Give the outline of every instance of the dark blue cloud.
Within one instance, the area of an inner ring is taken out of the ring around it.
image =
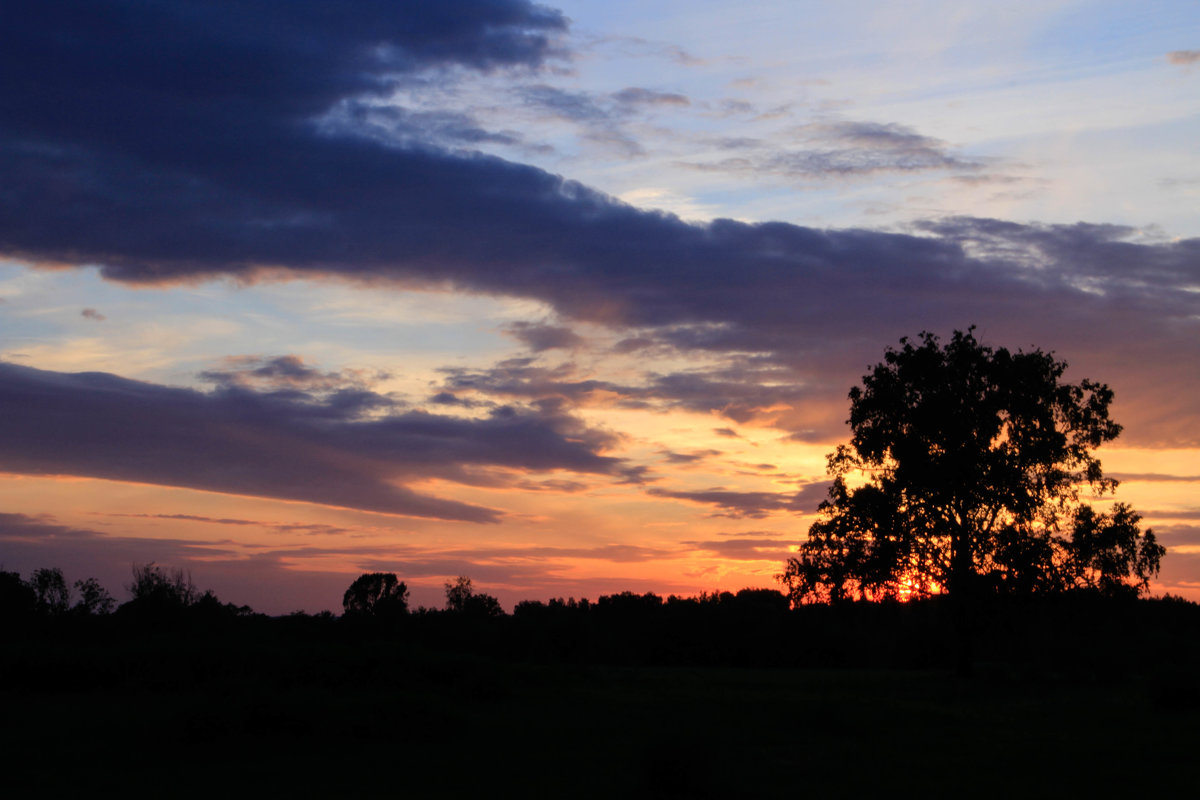
[[[349,132],[322,121],[339,108],[458,69],[535,69],[556,55],[555,40],[567,24],[559,13],[516,0],[463,0],[451,3],[385,2],[94,2],[30,1],[6,9],[0,47],[0,255],[68,265],[98,264],[110,279],[149,284],[229,274],[251,279],[263,268],[371,281],[390,280],[541,299],[567,318],[592,320],[637,331],[628,341],[666,343],[678,349],[755,354],[793,372],[797,398],[818,411],[778,423],[808,439],[840,436],[834,406],[886,345],[927,328],[944,334],[975,322],[990,344],[1051,347],[1134,402],[1127,436],[1179,444],[1200,442],[1199,376],[1178,366],[1199,363],[1200,240],[1145,242],[1129,229],[1100,225],[1048,225],[962,218],[939,220],[911,233],[817,229],[779,222],[748,224],[725,219],[695,225],[668,214],[643,211],[543,170],[482,155]],[[940,143],[898,126],[846,123],[808,131],[856,152],[866,147],[905,164],[950,161]],[[456,130],[456,143],[483,135],[465,118],[402,116],[401,125]]]
[[[620,104],[628,106],[690,106],[690,100],[684,95],[676,93],[661,92],[640,87],[628,87],[612,94],[612,98]]]
[[[508,332],[525,344],[529,349],[535,353],[553,349],[570,349],[583,345],[583,339],[567,327],[527,322],[518,322],[508,326]]]
[[[480,522],[498,521],[498,510],[420,494],[402,486],[405,481],[431,477],[477,484],[479,471],[497,469],[517,473],[560,470],[623,477],[627,471],[622,461],[598,453],[614,442],[611,435],[588,428],[570,416],[556,412],[500,407],[481,420],[447,417],[416,411],[363,417],[361,405],[343,403],[340,393],[258,392],[232,386],[208,393],[138,382],[103,373],[54,373],[0,362],[0,471],[27,474],[84,476],[320,503],[394,514]]]

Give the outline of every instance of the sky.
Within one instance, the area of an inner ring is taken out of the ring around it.
[[[504,602],[632,591],[682,595],[773,585],[826,493],[825,456],[847,438],[848,392],[900,337],[969,327],[988,346],[1051,351],[1070,365],[1065,379],[1107,382],[1122,435],[1097,455],[1168,551],[1152,590],[1200,600],[1200,14],[1196,2],[718,2],[711,0],[533,4],[521,0],[216,2],[16,0],[0,29],[0,568],[22,572],[57,565],[69,580],[95,576],[121,600],[134,563],[187,569],[198,587],[264,612],[339,610],[343,590],[362,571],[397,572],[417,605],[440,606],[443,583],[461,574]]]

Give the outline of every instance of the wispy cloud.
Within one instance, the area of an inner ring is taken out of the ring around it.
[[[978,170],[984,165],[979,161],[954,155],[950,146],[946,142],[918,133],[908,126],[858,121],[812,123],[793,128],[784,136],[769,140],[750,138],[724,138],[713,143],[724,151],[736,151],[737,155],[711,162],[688,162],[688,166],[704,171],[772,175],[788,178],[815,179],[872,175],[880,173],[903,173],[937,171],[961,172]]]
[[[809,485],[794,493],[728,490],[720,487],[699,491],[675,490],[653,487],[646,490],[648,494],[657,497],[682,500],[702,504],[714,505],[721,510],[714,515],[736,519],[745,518],[757,519],[767,517],[771,512],[780,511],[795,513],[813,513],[826,493],[829,484],[821,482]]]
[[[726,559],[742,561],[769,561],[781,563],[791,556],[794,552],[786,541],[775,538],[755,538],[747,536],[717,540],[695,541],[682,541],[685,546]]]
[[[649,58],[664,59],[686,67],[702,66],[707,63],[705,59],[698,57],[680,46],[669,42],[653,41],[641,37],[624,35],[605,35],[582,40],[580,49],[586,52],[593,50],[613,50],[622,58]]]
[[[1116,472],[1109,473],[1109,477],[1113,478],[1121,482],[1200,482],[1200,475],[1181,475],[1157,473],[1129,473]]]

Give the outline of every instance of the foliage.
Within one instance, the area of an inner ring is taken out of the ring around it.
[[[343,607],[345,615],[350,616],[396,617],[406,614],[408,610],[408,589],[405,583],[400,581],[394,573],[364,573],[352,583],[343,595]]]
[[[446,582],[444,586],[446,595],[446,609],[451,612],[473,617],[489,618],[503,616],[504,612],[497,598],[487,594],[475,592],[470,577],[460,576],[453,582]]]
[[[95,578],[77,580],[73,585],[79,595],[79,599],[72,608],[73,612],[84,615],[105,615],[111,613],[115,606],[115,602],[111,595],[103,588]]]
[[[71,592],[60,568],[39,568],[31,573],[29,581],[23,581],[17,572],[0,572],[0,615],[27,615],[60,616],[68,612],[79,615],[101,615],[111,613],[115,605],[113,599],[95,578],[77,580],[73,585],[80,598],[74,605],[70,604]]]
[[[905,338],[849,392],[851,440],[828,457],[833,483],[798,557],[790,559],[781,577],[794,602],[929,595],[940,591],[962,596],[978,586],[1002,593],[1031,594],[1086,587],[1108,594],[1144,591],[1164,552],[1150,531],[1138,530],[1139,516],[1120,503],[1108,514],[1098,514],[1079,500],[1083,486],[1098,495],[1114,490],[1117,481],[1105,478],[1092,450],[1118,436],[1122,428],[1109,418],[1110,388],[1085,379],[1075,385],[1061,380],[1067,364],[1040,350],[1011,352],[982,345],[971,330],[957,331],[943,348],[934,334],[922,333],[917,343]]]
[[[37,595],[31,586],[22,580],[19,573],[0,570],[0,619],[12,618],[17,619],[32,615],[37,608]]]
[[[69,607],[70,593],[61,569],[55,568],[43,568],[34,570],[29,582],[36,595],[39,613],[57,615],[65,613]]]
[[[201,596],[191,580],[190,575],[181,569],[169,570],[150,562],[145,564],[132,566],[133,581],[126,586],[132,597],[131,602],[150,608],[167,609],[175,608],[180,609],[193,605]]]
[[[1090,506],[1084,505],[1076,509],[1069,550],[1072,560],[1069,573],[1076,586],[1096,590],[1104,595],[1137,594],[1148,589],[1149,576],[1158,572],[1158,564],[1166,549],[1156,543],[1151,530],[1141,535],[1138,524],[1142,518],[1126,504],[1114,504],[1112,514],[1097,514]]]

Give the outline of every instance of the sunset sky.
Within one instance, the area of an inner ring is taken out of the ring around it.
[[[1180,2],[857,2],[616,0],[532,5],[521,0],[214,2],[16,0],[0,24],[0,568],[61,567],[69,581],[94,575],[121,601],[135,561],[188,569],[198,587],[264,612],[340,610],[341,592],[362,571],[395,571],[410,587],[414,604],[441,605],[442,582],[462,574],[504,602],[629,591],[684,594],[772,585],[825,493],[825,455],[847,437],[848,391],[899,337],[975,326],[985,345],[1050,350],[1070,364],[1066,379],[1109,383],[1122,436],[1098,455],[1168,551],[1154,592],[1200,597],[1200,5]]]

